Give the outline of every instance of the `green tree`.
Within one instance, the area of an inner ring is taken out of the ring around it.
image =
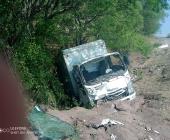
[[[76,2],[73,1],[75,0],[19,0],[11,1],[1,0],[0,3],[0,31],[1,33],[0,38],[6,43],[11,46],[20,41],[21,37],[31,37],[35,34],[36,25],[39,21],[43,19],[44,21],[45,22],[53,18],[58,15],[62,14],[67,11],[76,6]]]
[[[165,9],[168,9],[169,7],[167,1],[168,0],[145,0],[147,1],[142,1],[143,10],[144,24],[144,34],[149,35],[154,33],[159,29],[160,25],[159,21],[165,16]]]

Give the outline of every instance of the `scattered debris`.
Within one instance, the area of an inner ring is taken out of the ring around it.
[[[152,130],[151,127],[145,126],[145,131],[151,131]]]
[[[36,105],[35,108],[37,111],[42,112],[42,111],[39,106]]]
[[[96,133],[91,133],[90,135],[92,138],[94,140],[96,136]]]
[[[118,121],[114,120],[107,119],[103,119],[101,123],[101,125],[105,125],[110,124],[114,125],[119,124],[120,125],[124,125],[124,124]]]
[[[150,136],[148,136],[149,140],[155,140]]]
[[[124,124],[118,121],[109,119],[103,119],[101,123],[102,124],[97,125],[93,123],[87,124],[86,123],[86,127],[91,127],[95,129],[97,129],[101,127],[104,127],[106,132],[108,125],[110,127],[112,125],[117,125],[118,124],[123,126]]]
[[[160,134],[160,132],[156,130],[154,130],[150,127],[145,126],[145,129],[146,131],[158,134]]]
[[[150,135],[149,136],[145,136],[147,137],[143,139],[145,140],[154,140]]]
[[[118,137],[113,134],[111,134],[111,140],[116,140],[116,138],[116,137]]]
[[[161,133],[156,130],[153,130],[155,133],[159,134]]]
[[[117,107],[116,103],[115,105],[114,103],[114,109],[117,111],[127,111],[125,109]]]
[[[44,105],[35,105],[35,109],[40,112],[45,112],[43,113],[47,112],[47,107]]]
[[[165,44],[158,47],[160,49],[168,48],[169,47],[168,44]]]

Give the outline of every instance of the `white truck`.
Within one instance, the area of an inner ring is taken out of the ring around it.
[[[67,84],[69,84],[69,88],[71,88],[70,92],[79,100],[81,104],[87,107],[89,106],[93,106],[100,100],[127,100],[125,99],[131,100],[135,98],[136,94],[132,84],[131,78],[129,74],[127,66],[124,61],[122,56],[118,52],[108,53],[105,44],[104,40],[99,40],[92,42],[71,48],[62,50],[62,55],[64,63],[64,67],[60,67],[65,74],[67,74]]]

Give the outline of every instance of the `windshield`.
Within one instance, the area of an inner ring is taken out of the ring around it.
[[[116,75],[119,75],[117,74],[121,71],[124,71],[125,69],[124,65],[121,60],[119,55],[117,54],[113,54],[111,55],[107,55],[109,56],[102,57],[95,59],[92,60],[85,63],[80,66],[80,69],[83,76],[86,82],[88,82],[92,80],[94,80],[99,77],[104,75],[112,73]]]

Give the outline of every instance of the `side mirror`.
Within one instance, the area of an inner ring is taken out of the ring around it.
[[[128,55],[123,55],[123,60],[126,66],[128,66],[130,63]]]

